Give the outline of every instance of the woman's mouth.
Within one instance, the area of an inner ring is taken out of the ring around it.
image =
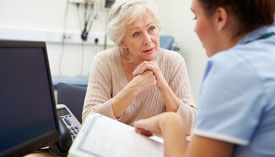
[[[154,46],[153,48],[142,51],[143,52],[147,54],[150,54],[154,52]]]

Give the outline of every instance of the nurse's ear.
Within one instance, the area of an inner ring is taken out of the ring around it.
[[[214,19],[214,24],[217,30],[220,31],[224,29],[228,25],[229,19],[228,13],[225,8],[221,7],[217,8],[215,13],[213,17]]]

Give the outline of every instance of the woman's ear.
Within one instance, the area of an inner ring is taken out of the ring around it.
[[[219,29],[219,31],[224,29],[228,23],[229,19],[228,13],[224,8],[220,7],[218,8],[217,9],[214,16],[214,23],[217,29],[218,31]]]
[[[127,49],[127,47],[123,39],[120,43],[120,45],[123,49]]]

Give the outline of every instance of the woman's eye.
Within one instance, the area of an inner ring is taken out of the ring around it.
[[[139,32],[135,32],[133,35],[135,37],[137,37],[141,34]]]
[[[156,29],[155,26],[151,26],[149,29],[151,30],[149,31],[154,31]]]
[[[197,16],[196,16],[192,18],[194,19],[192,20],[197,20]]]

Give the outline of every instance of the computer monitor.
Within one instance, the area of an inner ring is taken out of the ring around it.
[[[0,134],[0,156],[21,156],[31,152],[52,142],[57,140],[60,133],[60,129],[58,124],[56,108],[51,78],[47,55],[46,46],[44,42],[7,41],[0,41],[0,127],[1,125]]]

